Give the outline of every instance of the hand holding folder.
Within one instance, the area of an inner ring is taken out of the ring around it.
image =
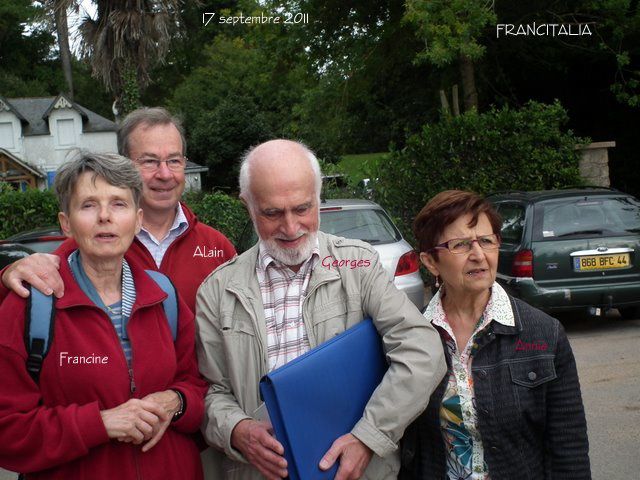
[[[263,377],[260,383],[261,394],[266,404],[276,437],[284,447],[290,480],[303,480],[330,479],[335,477],[338,465],[327,471],[320,470],[318,464],[337,438],[349,432],[361,417],[367,402],[387,370],[387,364],[379,335],[371,320],[366,319],[355,326]]]

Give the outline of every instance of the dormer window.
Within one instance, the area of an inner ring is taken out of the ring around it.
[[[12,122],[0,122],[0,148],[13,149],[15,148],[15,142],[13,126]]]
[[[76,143],[75,134],[74,121],[71,117],[71,119],[57,119],[56,122],[57,138],[57,142],[59,146],[74,146]]]

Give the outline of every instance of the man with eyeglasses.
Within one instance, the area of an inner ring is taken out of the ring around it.
[[[180,202],[185,186],[186,144],[182,127],[179,121],[163,108],[145,108],[135,110],[125,117],[118,130],[117,139],[119,153],[130,158],[138,166],[143,182],[143,192],[141,202],[143,213],[143,226],[127,254],[136,256],[149,269],[156,269],[168,275],[187,304],[194,312],[196,291],[206,276],[218,266],[234,256],[236,252],[232,244],[222,233],[200,222],[187,206]],[[58,274],[59,257],[55,255],[35,254],[9,265],[3,272],[0,290],[0,299],[4,298],[11,289],[24,298],[30,294],[21,282],[27,282],[47,294],[54,293],[58,298],[64,295],[64,286]],[[60,252],[75,248],[75,244],[69,240],[60,247]],[[202,252],[214,252],[207,256]]]

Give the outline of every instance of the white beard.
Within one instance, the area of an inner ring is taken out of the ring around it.
[[[301,264],[311,257],[312,252],[317,244],[317,230],[306,234],[306,239],[298,248],[282,248],[273,237],[266,239],[260,237],[261,242],[262,241],[266,251],[276,260],[287,266],[296,266]]]

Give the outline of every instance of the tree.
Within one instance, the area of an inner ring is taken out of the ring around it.
[[[189,158],[210,167],[207,184],[234,188],[236,184],[237,161],[244,150],[255,144],[274,136],[288,136],[292,110],[296,109],[294,98],[301,97],[305,83],[295,68],[278,71],[274,65],[275,59],[248,38],[230,37],[219,35],[204,48],[206,59],[203,65],[191,72],[177,89],[169,104],[172,111],[181,114],[188,134]]]
[[[403,23],[404,4],[396,0],[289,0],[262,3],[270,11],[306,14],[310,20],[304,25],[289,25],[276,50],[279,57],[295,57],[295,63],[306,70],[308,85],[296,110],[295,126],[298,137],[306,140],[325,160],[335,160],[342,154],[386,151],[390,143],[403,144],[407,130],[415,131],[426,121],[437,116],[436,98],[431,92],[438,79],[425,65],[412,65],[415,52],[420,46],[411,26]]]
[[[66,82],[68,95],[73,99],[74,95],[72,65],[72,56],[69,43],[69,33],[67,17],[67,11],[74,6],[77,10],[77,0],[44,0],[44,5],[45,9],[53,14],[53,19],[57,36],[60,59],[64,76]]]
[[[52,72],[51,63],[49,59],[49,53],[54,43],[54,38],[45,27],[36,21],[41,17],[42,8],[28,0],[0,0],[0,94],[9,97],[15,96],[46,95],[50,91]]]
[[[83,55],[91,62],[93,74],[101,80],[108,90],[114,94],[118,111],[122,116],[139,106],[141,92],[150,82],[150,71],[153,65],[163,60],[168,50],[172,35],[180,29],[180,0],[141,0],[134,2],[123,0],[96,0],[97,18],[84,18],[80,30],[83,40]]]
[[[180,34],[173,37],[164,61],[154,67],[151,74],[153,81],[142,91],[142,103],[148,105],[165,105],[169,102],[178,86],[196,69],[206,64],[208,58],[205,47],[213,41],[218,34],[229,32],[229,25],[221,25],[214,21],[210,21],[205,25],[208,18],[203,18],[204,12],[214,12],[218,13],[232,11],[238,8],[240,0],[199,0],[184,2],[180,11],[181,27]],[[234,33],[238,34],[242,27],[237,25],[232,27]]]
[[[483,55],[486,50],[479,40],[488,25],[496,22],[496,18],[493,8],[494,0],[406,0],[406,19],[416,27],[416,34],[424,43],[424,49],[415,57],[418,63],[426,62],[441,67],[457,62],[459,67],[465,110],[478,109],[478,97],[475,78],[475,64]]]

